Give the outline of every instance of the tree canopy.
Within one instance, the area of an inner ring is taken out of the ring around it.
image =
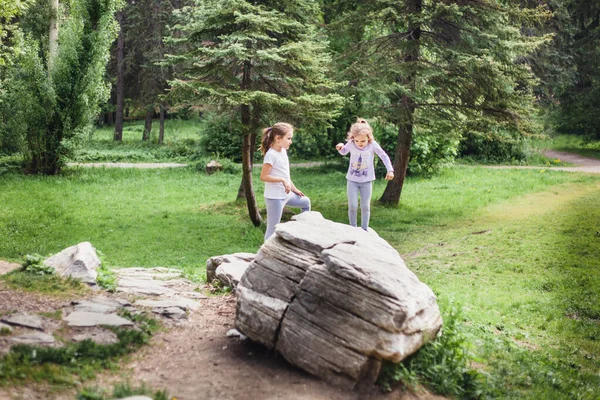
[[[316,25],[318,12],[317,3],[303,0],[281,1],[210,0],[195,2],[193,6],[183,8],[177,14],[179,22],[172,27],[170,42],[179,46],[180,52],[167,55],[167,60],[181,71],[171,83],[170,96],[176,102],[209,105],[215,112],[232,114],[241,120],[244,147],[242,153],[243,179],[248,207],[252,221],[258,225],[261,220],[255,201],[251,174],[253,153],[258,129],[285,118],[295,122],[326,121],[334,117],[343,100],[334,90],[337,84],[328,77],[330,59],[325,41],[317,35]]]

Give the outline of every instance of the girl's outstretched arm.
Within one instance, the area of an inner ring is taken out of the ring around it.
[[[349,151],[347,147],[349,142],[349,141],[345,143],[338,143],[335,147],[341,155],[344,155],[348,153]]]

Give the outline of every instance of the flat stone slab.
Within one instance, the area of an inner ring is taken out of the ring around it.
[[[198,292],[183,291],[178,293],[180,294],[178,295],[191,299],[207,299],[210,298],[206,295],[202,294]]]
[[[132,396],[124,398],[116,399],[114,400],[152,400],[152,398],[146,396],[140,395],[135,395],[137,396]]]
[[[121,292],[160,296],[161,295],[170,295],[175,294],[177,292],[164,285],[166,281],[150,279],[137,279],[130,277],[118,279],[117,290]]]
[[[122,308],[125,308],[132,305],[128,300],[116,298],[110,298],[101,296],[97,296],[91,299],[87,299],[72,301],[72,305],[74,306],[74,310],[77,311],[101,313],[113,313]]]
[[[80,342],[88,339],[93,341],[99,344],[111,344],[118,343],[118,338],[115,333],[99,327],[92,327],[88,328],[83,328],[83,331],[77,334],[72,337],[72,341],[76,342]]]
[[[118,305],[110,305],[98,303],[92,301],[82,300],[75,303],[74,309],[77,311],[87,312],[102,313],[111,313],[117,311],[122,306]]]
[[[42,318],[38,316],[34,315],[24,314],[14,314],[7,317],[3,317],[0,321],[10,324],[38,330],[43,330],[42,322]]]
[[[186,313],[185,311],[178,307],[170,307],[164,308],[160,307],[162,308],[156,308],[152,310],[152,312],[163,316],[168,318],[175,319],[180,319],[185,318],[187,314]]]
[[[16,344],[51,344],[55,343],[54,337],[50,335],[43,332],[36,332],[32,333],[28,333],[13,337],[8,340]]]
[[[179,277],[183,275],[182,271],[177,269],[172,268],[158,267],[152,268],[128,268],[113,270],[119,276],[126,276],[139,277],[143,275],[153,276],[168,275],[172,275],[176,277]]]
[[[115,314],[106,314],[91,312],[79,311],[75,311],[62,319],[67,322],[69,326],[76,326],[80,327],[108,325],[109,326],[132,326],[134,323]]]
[[[178,297],[174,298],[160,300],[139,300],[135,301],[134,305],[139,306],[157,308],[162,308],[177,307],[183,310],[194,310],[198,309],[200,305],[198,302],[187,298]]]

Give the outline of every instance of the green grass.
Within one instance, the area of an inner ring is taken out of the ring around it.
[[[248,223],[244,204],[235,204],[235,198],[240,178],[226,174],[205,175],[190,169],[149,170],[127,169],[94,169],[82,168],[72,170],[59,177],[4,175],[0,183],[0,229],[4,232],[0,247],[0,257],[18,262],[24,255],[34,253],[49,255],[83,241],[89,241],[102,252],[105,265],[115,267],[139,266],[144,267],[160,266],[182,268],[193,277],[200,277],[204,272],[206,260],[211,256],[239,251],[255,251],[262,240],[262,232]]]
[[[600,256],[600,187],[597,181],[594,185],[572,184],[556,187],[542,195],[531,195],[523,197],[513,204],[498,204],[476,212],[474,216],[455,221],[449,227],[432,227],[430,231],[421,235],[418,241],[425,244],[421,249],[406,245],[404,257],[409,266],[443,299],[452,299],[464,305],[467,326],[478,364],[489,374],[493,392],[503,398],[570,398],[595,399],[600,396],[600,295],[600,274],[597,267]]]
[[[457,165],[428,180],[413,177],[407,178],[400,207],[384,207],[373,202],[370,226],[398,250],[412,270],[435,291],[443,307],[450,303],[463,307],[460,326],[471,349],[472,366],[487,377],[489,396],[505,398],[570,398],[593,399],[600,397],[600,298],[600,274],[597,267],[600,256],[600,176],[534,169],[493,169]],[[69,168],[64,176],[43,177],[8,174],[0,176],[0,258],[19,262],[25,254],[51,254],[82,241],[89,241],[103,253],[103,263],[109,267],[162,266],[179,268],[195,279],[204,278],[207,257],[243,251],[256,252],[262,243],[263,230],[252,226],[246,214],[245,204],[235,202],[240,176],[221,173],[208,176],[191,168],[154,170]],[[307,169],[293,168],[292,176],[296,185],[311,197],[313,208],[334,221],[347,222],[344,172],[338,165]],[[262,185],[255,170],[255,185],[259,206],[263,208]],[[380,179],[374,186],[374,201],[381,195],[386,183]]]

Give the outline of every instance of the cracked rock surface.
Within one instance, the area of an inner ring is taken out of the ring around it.
[[[377,379],[382,359],[398,362],[412,354],[428,341],[434,338],[441,327],[442,321],[434,293],[409,270],[396,250],[374,233],[327,220],[318,212],[307,212],[296,216],[293,221],[277,225],[275,233],[261,248],[237,286],[236,328],[251,339],[277,351],[289,362],[331,383],[352,388],[359,384],[372,384]]]

